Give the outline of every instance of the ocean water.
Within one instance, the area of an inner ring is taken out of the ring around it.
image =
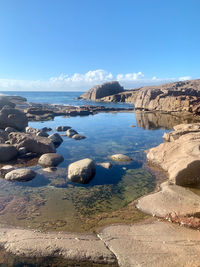
[[[132,222],[136,221],[145,217],[145,215],[137,210],[134,205],[129,204],[134,200],[143,195],[153,191],[156,185],[156,178],[146,167],[146,161],[145,150],[155,146],[161,143],[163,134],[183,119],[168,114],[160,115],[129,112],[121,113],[103,113],[81,117],[56,117],[53,121],[37,122],[30,122],[29,125],[36,128],[51,127],[52,131],[49,133],[54,133],[57,126],[64,125],[70,126],[81,134],[85,135],[87,138],[79,141],[69,138],[62,132],[63,143],[57,150],[58,153],[62,154],[65,160],[58,166],[57,170],[51,173],[45,172],[37,163],[37,159],[26,161],[26,167],[33,169],[37,172],[36,178],[31,181],[22,183],[12,183],[0,178],[0,223],[28,228],[39,229],[43,231],[67,231],[90,232],[101,226],[111,223]],[[96,177],[87,185],[83,185],[70,182],[67,178],[67,169],[69,164],[73,162],[87,157],[93,159],[97,165]],[[28,101],[43,103],[53,103],[77,105],[85,104],[85,102],[74,99],[82,93],[57,93],[49,92],[45,93],[37,92],[15,92],[14,94],[27,97]],[[132,161],[128,163],[118,163],[111,160],[110,156],[117,153],[125,154],[131,157]],[[106,162],[110,161],[114,165],[109,171],[101,167],[97,163]],[[24,162],[18,161],[12,163],[17,166],[23,166]],[[121,105],[129,107],[128,103]],[[9,92],[10,95],[14,93]],[[112,106],[113,104],[106,104]]]
[[[113,103],[97,102],[84,100],[78,99],[76,99],[84,93],[85,92],[32,92],[28,91],[30,92],[11,91],[13,92],[7,91],[8,92],[2,91],[0,94],[14,95],[18,95],[22,96],[26,98],[28,102],[40,103],[44,103],[59,104],[76,106],[89,105],[98,105],[112,107],[127,107],[125,108],[133,107],[133,105],[128,103]]]

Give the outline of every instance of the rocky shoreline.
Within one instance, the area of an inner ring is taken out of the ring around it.
[[[42,233],[37,231],[0,226],[0,245],[6,253],[11,253],[17,257],[30,259],[34,258],[62,258],[67,261],[79,262],[81,266],[96,266],[100,265],[115,266],[198,266],[200,259],[199,253],[200,249],[200,236],[198,232],[191,229],[200,229],[199,211],[200,207],[200,197],[184,186],[199,184],[200,158],[199,140],[200,136],[200,123],[184,124],[174,126],[174,131],[163,135],[164,143],[147,151],[147,158],[150,164],[160,167],[166,173],[169,180],[160,186],[160,190],[149,195],[141,197],[136,203],[136,207],[143,212],[152,215],[151,219],[132,225],[111,225],[98,230],[96,234]],[[56,154],[56,147],[62,143],[62,137],[57,133],[52,136],[48,136],[48,129],[36,129],[28,127],[28,121],[40,121],[52,119],[56,116],[84,116],[101,112],[123,112],[128,110],[92,106],[76,107],[57,105],[26,104],[25,99],[18,97],[1,97],[0,102],[0,124],[2,129],[0,133],[0,157],[3,164],[18,157],[24,158],[41,156],[38,163],[47,168],[56,167],[62,160],[62,156]],[[180,111],[180,105],[185,112],[198,114],[198,95],[194,95],[190,89],[187,93],[191,93],[191,98],[186,100],[182,98],[182,92],[179,87],[189,86],[187,82],[174,87],[181,94],[175,95],[170,91],[164,96],[166,88],[151,90],[151,94],[147,89],[138,90],[137,95],[142,101],[134,102],[136,109],[158,111],[163,104],[163,99],[172,101],[177,98],[176,107],[171,105],[169,112],[175,112]],[[87,183],[95,174],[95,165],[87,158],[87,162],[76,163],[70,171],[71,178],[77,180],[77,172],[81,183],[85,179]],[[8,166],[1,169],[1,176],[8,180],[17,179],[16,170]],[[75,133],[71,137],[79,134],[72,129],[60,128],[56,131],[63,130]],[[31,174],[21,174],[21,181],[28,179]],[[179,100],[183,101],[190,108],[184,108]],[[123,94],[122,89],[117,94]],[[85,169],[88,171],[85,178]],[[147,96],[149,101],[144,101]],[[144,115],[139,114],[139,118]],[[176,120],[171,123],[176,124]]]

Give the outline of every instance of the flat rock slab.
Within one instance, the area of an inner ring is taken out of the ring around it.
[[[64,233],[43,233],[30,230],[14,229],[4,228],[0,228],[0,246],[4,247],[6,251],[18,256],[29,257],[62,257],[66,259],[78,262],[85,261],[103,264],[104,263],[113,264],[117,264],[116,257],[106,247],[104,243],[100,239],[93,235]]]
[[[116,256],[118,260],[119,266],[124,267],[140,266],[145,267],[155,266],[161,267],[194,266],[199,266],[200,260],[200,234],[199,232],[175,225],[170,223],[154,221],[155,222],[146,222],[134,225],[119,225],[106,227],[99,233],[99,237],[104,241],[106,245]]]
[[[170,214],[174,213],[179,216],[187,216],[188,214],[192,214],[199,213],[200,209],[200,197],[189,190],[183,187],[175,185],[170,185],[166,182],[161,185],[161,191],[143,197],[138,200],[137,204],[137,208],[144,212],[148,214],[157,216],[161,217],[165,217]]]

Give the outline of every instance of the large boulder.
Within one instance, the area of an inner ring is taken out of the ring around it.
[[[26,151],[36,153],[40,155],[40,154],[49,153],[54,153],[56,150],[54,145],[50,138],[43,137],[37,136],[33,134],[28,134],[17,132],[13,132],[9,134],[9,139],[11,143],[15,145],[17,149],[21,148],[22,147],[26,148]]]
[[[23,182],[32,180],[36,175],[36,174],[33,170],[27,169],[15,169],[17,170],[13,170],[9,172],[5,175],[5,179],[11,181],[18,181]]]
[[[28,120],[24,112],[18,109],[13,108],[11,107],[5,106],[1,109],[0,114],[0,128],[4,129],[7,127],[12,127],[18,130],[24,130],[24,129],[28,124]]]
[[[15,147],[15,146],[7,144],[0,144],[0,162],[5,162],[9,161],[13,159],[17,156],[18,152],[16,148]]]
[[[83,183],[83,184],[88,183],[94,177],[96,172],[96,168],[95,164],[91,159],[87,158],[85,159],[83,159],[70,164],[68,167],[68,179],[72,181],[72,182]]]
[[[143,110],[156,111],[156,110],[169,112],[174,111],[182,111],[196,113],[200,113],[200,106],[199,102],[200,98],[200,80],[190,80],[192,81],[187,81],[170,83],[158,86],[144,87],[139,90],[136,98],[134,102],[135,109]]]
[[[60,154],[52,153],[47,153],[45,154],[44,154],[39,158],[38,163],[39,164],[44,167],[55,167],[61,163],[64,159]]]
[[[92,88],[87,92],[82,95],[81,98],[84,99],[96,100],[107,96],[116,94],[124,91],[124,88],[116,81],[112,81],[114,82],[107,82],[100,85],[95,86]]]
[[[8,106],[14,108],[15,106],[15,104],[11,102],[8,96],[0,96],[0,108],[1,110],[4,106]]]
[[[167,137],[165,133],[164,137],[168,142],[163,143],[156,147],[151,149],[147,153],[147,158],[150,163],[158,166],[168,173],[168,175],[170,182],[179,185],[185,185],[198,184],[200,181],[200,144],[200,131],[194,131],[195,127],[191,128],[193,131],[187,133],[186,128],[182,132],[179,127],[176,128],[180,130],[178,130],[176,135],[174,131]]]

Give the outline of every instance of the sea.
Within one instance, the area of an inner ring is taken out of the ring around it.
[[[98,228],[111,223],[132,223],[142,219],[147,216],[135,208],[131,203],[138,198],[153,191],[156,187],[158,180],[157,174],[148,167],[145,151],[160,144],[164,133],[170,131],[175,124],[181,123],[183,119],[167,114],[160,114],[133,112],[119,112],[117,113],[100,113],[95,115],[71,117],[59,116],[50,121],[34,122],[29,122],[29,126],[40,129],[46,126],[52,128],[51,134],[56,132],[55,127],[60,126],[70,126],[79,133],[87,137],[83,140],[75,140],[67,137],[65,133],[61,133],[64,142],[57,149],[57,153],[63,155],[64,161],[52,172],[45,171],[37,163],[37,159],[31,159],[26,162],[12,162],[17,167],[25,166],[36,171],[38,175],[30,182],[10,182],[0,178],[0,223],[8,225],[45,231],[93,232]],[[77,98],[83,93],[79,92],[1,92],[8,95],[17,95],[26,97],[28,102],[58,104],[78,106],[90,104],[95,105],[103,105],[109,107],[122,107],[126,108],[133,107],[133,104],[121,103],[105,103],[80,100]],[[69,164],[85,158],[91,158],[96,164],[96,175],[90,183],[85,185],[71,182],[67,179],[67,171]],[[127,155],[132,158],[131,162],[122,163],[112,161],[110,156],[118,153]],[[111,161],[112,168],[107,170],[97,164]]]

